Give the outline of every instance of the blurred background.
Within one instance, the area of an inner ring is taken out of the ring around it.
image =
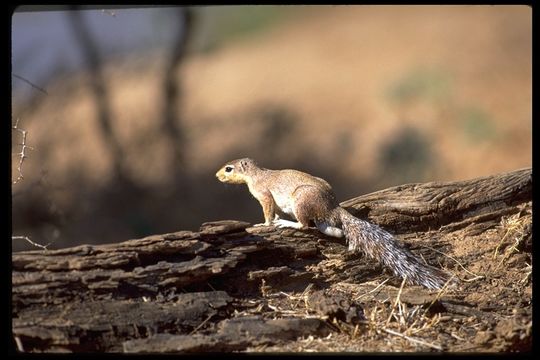
[[[468,179],[532,166],[532,9],[525,6],[280,6],[118,7],[70,8],[33,6],[17,8],[12,18],[12,124],[26,131],[26,157],[19,172],[22,132],[12,130],[12,200],[13,234],[27,237],[52,249],[87,243],[117,242],[153,234],[196,229],[205,221],[232,219],[261,222],[262,211],[245,187],[220,184],[213,175],[226,161],[249,155],[268,168],[296,168],[326,179],[332,184],[340,201],[403,183]],[[35,249],[27,241],[12,240],[12,250]]]

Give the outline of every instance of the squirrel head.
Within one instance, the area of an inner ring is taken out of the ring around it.
[[[251,175],[254,170],[258,169],[258,167],[254,160],[249,158],[243,158],[231,161],[225,164],[216,174],[216,176],[221,182],[235,184],[240,184],[247,183],[247,178]]]

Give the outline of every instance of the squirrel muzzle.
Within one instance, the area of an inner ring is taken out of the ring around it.
[[[246,182],[244,177],[233,170],[235,168],[230,165],[224,165],[216,174],[216,176],[218,180],[224,183],[238,184],[242,184]]]

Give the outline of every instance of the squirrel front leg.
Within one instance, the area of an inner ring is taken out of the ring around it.
[[[255,224],[254,226],[266,226],[271,225],[273,220],[274,220],[276,215],[275,210],[275,205],[274,200],[271,194],[266,194],[257,199],[262,207],[265,221],[264,223]]]

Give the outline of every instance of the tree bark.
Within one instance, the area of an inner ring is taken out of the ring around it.
[[[310,336],[321,338],[340,330],[335,327],[336,321],[359,324],[364,317],[361,303],[346,293],[342,296],[328,291],[339,284],[357,284],[374,300],[396,295],[401,283],[375,262],[360,255],[347,252],[345,240],[326,237],[315,230],[278,229],[271,226],[253,227],[242,221],[218,221],[203,224],[198,232],[182,231],[99,246],[84,245],[57,250],[19,252],[12,255],[12,330],[14,345],[18,351],[30,352],[83,351],[148,352],[233,351],[279,344]],[[457,264],[444,255],[471,237],[484,234],[494,247],[502,242],[500,236],[488,235],[510,216],[522,213],[530,224],[532,195],[532,172],[530,168],[467,181],[402,185],[355,198],[341,204],[353,214],[378,224],[398,237],[416,254],[435,266],[441,265],[466,277]],[[438,302],[441,311],[455,316],[460,305],[417,286],[406,286],[400,293],[401,301],[414,305]],[[284,294],[302,294],[303,311],[311,316],[292,316],[268,307],[268,300]],[[392,279],[375,297],[370,280]],[[461,256],[461,267],[473,266],[475,259]],[[493,313],[486,313],[486,321],[493,321]]]

